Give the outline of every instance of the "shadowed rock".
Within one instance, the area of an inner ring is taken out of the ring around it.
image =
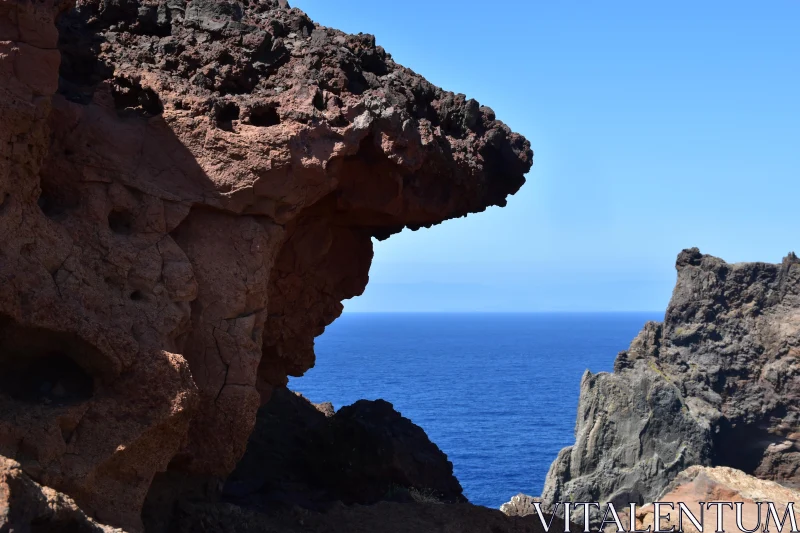
[[[82,533],[125,533],[118,529],[98,524],[84,514],[70,498],[50,488],[41,486],[31,480],[23,471],[19,464],[0,455],[0,531],[7,532],[59,532]]]
[[[225,493],[235,501],[254,502],[276,499],[294,500],[302,505],[320,508],[333,501],[341,501],[347,504],[371,504],[381,500],[402,498],[411,501],[408,491],[413,489],[441,502],[465,502],[460,484],[454,476],[452,464],[420,427],[401,415],[387,402],[361,400],[328,416],[303,397],[284,388],[277,389],[268,403],[259,410],[255,429],[249,441],[247,452],[226,482]]]

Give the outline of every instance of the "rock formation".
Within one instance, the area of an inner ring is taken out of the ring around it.
[[[521,493],[512,497],[509,502],[507,502],[501,505],[500,510],[502,512],[508,516],[527,516],[537,513],[533,503],[541,502],[541,498],[531,496]]]
[[[324,513],[297,508],[273,513],[256,513],[231,504],[208,504],[186,503],[180,507],[173,531],[177,533],[262,533],[266,532],[295,533],[538,533],[545,533],[537,516],[509,517],[497,510],[466,504],[445,505],[433,503],[416,503],[380,502],[369,506],[347,506],[340,504]],[[555,517],[550,531],[564,531],[563,522]],[[572,525],[572,531],[579,531],[578,526]]]
[[[314,364],[313,339],[342,311],[341,301],[364,291],[372,255],[372,240],[500,205],[521,186],[533,159],[528,143],[473,100],[440,90],[395,62],[369,35],[353,36],[319,26],[283,0],[1,0],[0,11],[0,315],[0,454],[15,459],[34,481],[67,494],[98,521],[135,530],[141,527],[139,514],[155,473],[163,470],[198,477],[225,477],[243,454],[259,406],[291,375],[300,375]]]
[[[306,462],[318,484],[334,494],[336,499],[348,504],[352,503],[369,504],[386,498],[393,490],[413,489],[438,502],[451,503],[466,502],[461,485],[453,474],[453,465],[436,445],[430,441],[423,430],[396,411],[390,403],[382,400],[371,401],[361,400],[352,405],[341,408],[318,432],[318,437],[313,439],[317,449]]]
[[[317,512],[327,511],[342,503],[349,505],[369,505],[384,501],[405,502],[466,503],[460,484],[453,474],[453,466],[442,451],[430,441],[422,429],[403,417],[387,402],[361,400],[334,413],[330,404],[315,405],[287,388],[276,388],[267,404],[259,409],[254,430],[248,442],[247,451],[220,490],[197,491],[197,487],[184,485],[182,495],[168,482],[173,473],[157,474],[168,479],[154,485],[169,489],[160,493],[151,490],[144,507],[145,525],[148,533],[164,533],[174,530],[175,522],[188,519],[175,509],[190,507],[209,509],[207,503],[224,502],[246,510],[264,512],[280,508],[296,507]]]
[[[453,465],[436,445],[430,441],[422,429],[396,411],[389,402],[361,400],[329,416],[303,397],[284,388],[278,388],[268,403],[259,410],[254,431],[249,440],[246,453],[226,482],[225,492],[236,497],[246,494],[289,496],[291,491],[303,491],[305,500],[330,501],[366,505],[387,499],[393,490],[414,488],[429,493],[439,502],[465,502],[460,484],[453,474]]]
[[[679,502],[684,503],[697,520],[703,515],[703,531],[712,531],[716,530],[716,507],[701,511],[701,502],[722,502],[741,503],[741,520],[744,527],[750,530],[758,528],[763,529],[766,523],[769,510],[764,504],[759,512],[756,502],[772,502],[781,520],[789,502],[800,503],[800,492],[783,486],[775,482],[762,480],[728,467],[707,467],[693,466],[677,475],[656,501],[672,503],[676,510]],[[638,510],[636,514],[637,529],[646,529],[649,525],[654,532],[654,509],[651,504]],[[739,531],[736,525],[736,509],[722,506],[723,524],[727,530]],[[673,526],[678,529],[679,514],[664,506],[662,510],[663,515],[669,513],[669,519],[660,520],[661,529],[669,529]],[[684,518],[681,525],[686,533],[698,533],[697,529],[688,518]],[[800,510],[795,509],[796,522],[800,523]],[[772,520],[769,525],[771,530],[776,526]]]
[[[70,498],[50,488],[38,485],[25,474],[19,464],[6,458],[0,457],[0,532],[48,532],[93,533],[124,533],[120,530],[98,524],[85,515]]]
[[[549,470],[542,497],[546,508],[558,501],[612,502],[618,504],[653,502],[679,472],[692,465],[729,466],[761,478],[791,485],[800,484],[800,419],[800,260],[792,253],[780,264],[750,263],[730,264],[692,249],[683,251],[677,258],[678,280],[663,323],[648,323],[627,351],[618,354],[613,373],[585,374],[581,382],[575,445],[562,450]]]

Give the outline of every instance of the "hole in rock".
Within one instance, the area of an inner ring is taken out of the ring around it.
[[[230,131],[233,127],[232,122],[235,120],[239,120],[240,116],[240,109],[238,105],[233,102],[225,102],[217,106],[215,114],[216,116],[216,121],[219,128]]]
[[[314,107],[318,110],[323,111],[326,109],[326,104],[323,95],[321,91],[317,91],[313,99],[312,103]]]
[[[21,402],[50,405],[67,405],[84,402],[92,397],[95,387],[95,375],[101,360],[99,352],[92,346],[73,335],[37,328],[25,327],[6,317],[0,316],[0,393]]]
[[[768,448],[783,441],[782,437],[770,433],[768,428],[770,427],[769,417],[765,417],[760,423],[732,422],[724,418],[720,422],[719,430],[714,437],[714,448],[716,455],[713,466],[727,466],[754,475],[766,457]],[[782,407],[771,415],[777,419],[784,419],[787,411]]]
[[[108,221],[109,227],[114,233],[124,235],[129,235],[132,233],[133,221],[133,216],[129,211],[121,209],[114,209],[108,216]]]
[[[67,215],[69,211],[78,207],[79,202],[77,193],[64,183],[56,183],[47,176],[42,176],[42,190],[37,203],[40,209],[46,217],[52,220],[57,221],[63,220]]]
[[[144,299],[144,296],[142,292],[138,290],[134,290],[130,295],[130,299],[133,301],[140,301]]]
[[[250,122],[253,126],[262,127],[269,127],[278,125],[282,122],[276,108],[271,106],[269,107],[258,107],[251,110],[250,115]]]
[[[86,105],[90,103],[96,87],[99,82],[113,75],[113,68],[98,60],[99,48],[99,43],[92,39],[96,33],[88,29],[90,15],[88,9],[74,8],[63,12],[57,19],[56,24],[58,31],[58,48],[61,54],[58,84],[58,92],[70,101]]]
[[[112,92],[116,108],[121,115],[126,115],[130,114],[148,117],[160,115],[164,109],[159,97],[152,89],[143,87],[137,82],[122,78],[116,78],[112,87]]]

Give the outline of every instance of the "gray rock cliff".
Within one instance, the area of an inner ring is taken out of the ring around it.
[[[663,323],[648,322],[627,351],[618,354],[613,373],[585,374],[582,378],[574,445],[562,450],[548,472],[542,497],[546,509],[561,501],[610,502],[627,506],[628,502],[646,503],[655,500],[677,474],[692,465],[729,466],[761,478],[795,486],[800,482],[800,428],[798,424],[800,400],[800,260],[792,253],[781,264],[749,263],[731,264],[693,249],[682,251],[677,260],[678,279]],[[575,514],[572,520],[582,520],[582,514]]]

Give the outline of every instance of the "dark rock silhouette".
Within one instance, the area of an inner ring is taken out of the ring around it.
[[[323,508],[330,502],[368,505],[382,500],[402,498],[410,502],[409,488],[440,502],[466,502],[447,456],[430,440],[422,429],[396,411],[389,402],[361,400],[329,416],[301,396],[286,389],[276,389],[270,401],[259,410],[255,429],[249,440],[247,451],[225,484],[224,494],[232,501],[258,503],[259,499],[283,499],[307,506]]]

